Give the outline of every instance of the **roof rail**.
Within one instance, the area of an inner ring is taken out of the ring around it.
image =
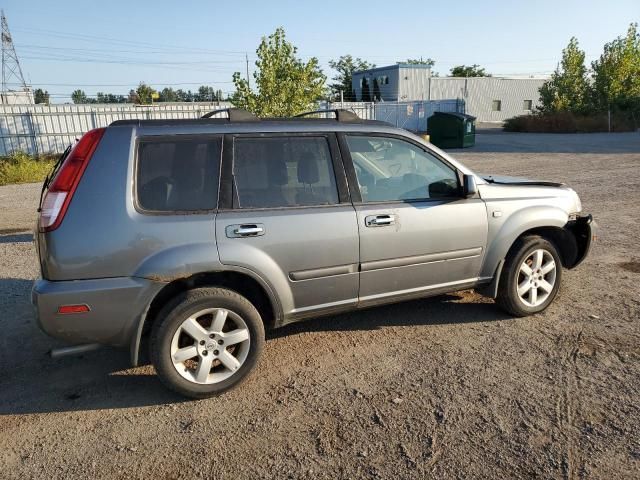
[[[259,121],[259,118],[247,111],[243,109],[235,108],[226,108],[212,111],[202,115],[201,119],[210,118],[219,113],[226,112],[228,116],[228,120],[231,122]]]
[[[320,110],[311,111],[299,114],[295,116],[296,118],[309,116],[310,115],[321,113],[334,113],[336,121],[341,122],[358,121],[363,120],[353,112],[347,110],[341,109],[322,109]]]

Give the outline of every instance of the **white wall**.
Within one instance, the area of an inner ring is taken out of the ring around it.
[[[532,111],[540,104],[539,89],[546,79],[483,77],[460,78],[444,77],[433,77],[431,81],[430,98],[434,100],[457,98],[464,99],[466,106],[466,113],[477,117],[477,121],[484,122],[501,122],[511,117],[532,113],[523,109],[525,100],[532,100]],[[494,100],[501,100],[501,111],[492,111],[492,104]]]

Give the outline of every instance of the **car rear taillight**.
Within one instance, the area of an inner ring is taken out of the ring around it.
[[[55,230],[61,224],[74,193],[87,166],[96,148],[106,129],[99,128],[87,132],[78,142],[70,152],[52,181],[43,200],[40,213],[39,226],[40,230],[44,232]]]

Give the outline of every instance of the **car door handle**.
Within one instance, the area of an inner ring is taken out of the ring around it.
[[[242,224],[238,225],[230,225],[225,228],[227,237],[232,238],[250,237],[261,236],[265,234],[265,230],[264,225],[260,224]]]
[[[368,227],[381,227],[393,225],[395,224],[395,220],[394,215],[384,214],[380,215],[373,215],[365,217],[365,225]]]

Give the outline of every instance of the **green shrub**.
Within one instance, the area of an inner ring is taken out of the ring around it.
[[[528,115],[517,116],[506,120],[503,127],[504,131],[515,132],[554,133],[585,133],[608,132],[608,114],[602,113],[587,115],[580,115],[564,111],[552,113],[539,113]],[[611,118],[612,131],[619,132],[636,130],[637,124],[629,113],[614,113]]]
[[[42,182],[52,167],[55,162],[55,157],[51,156],[34,157],[22,152],[15,152],[8,156],[0,157],[0,185],[23,183]]]

